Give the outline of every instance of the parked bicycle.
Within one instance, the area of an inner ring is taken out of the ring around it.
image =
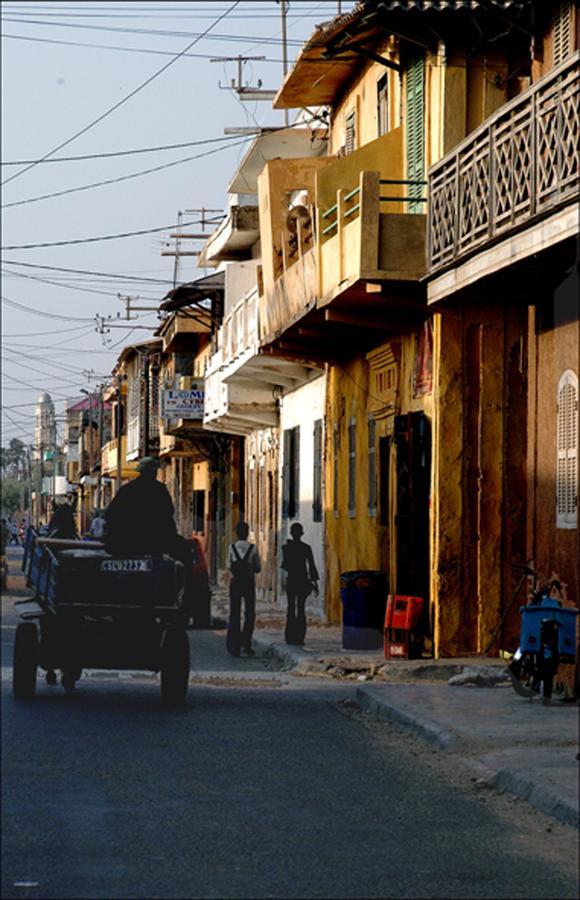
[[[520,643],[508,668],[514,688],[518,694],[530,699],[537,695],[541,696],[543,703],[547,704],[551,701],[554,678],[560,662],[574,662],[576,649],[575,632],[575,617],[580,612],[576,609],[563,607],[561,601],[552,595],[556,590],[562,598],[561,582],[553,579],[540,585],[536,571],[522,566],[523,577],[533,577],[533,585],[529,603],[519,609],[522,616]]]

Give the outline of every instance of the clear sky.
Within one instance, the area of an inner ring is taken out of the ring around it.
[[[150,336],[153,331],[113,328],[106,340],[95,331],[94,315],[125,313],[117,294],[139,297],[139,305],[157,304],[172,286],[174,258],[160,256],[180,209],[225,208],[227,183],[248,145],[240,136],[223,139],[225,126],[283,125],[283,112],[273,111],[269,101],[242,103],[233,91],[220,89],[238,75],[236,62],[210,62],[210,58],[243,55],[267,57],[244,64],[244,82],[277,90],[282,76],[280,5],[272,0],[242,0],[235,5],[227,0],[90,2],[51,0],[20,2],[2,2],[2,270],[2,446],[13,437],[32,442],[34,405],[39,393],[47,389],[55,401],[61,438],[66,399],[80,397],[80,387],[93,387],[108,375],[123,344]],[[288,12],[288,52],[290,62],[318,24],[352,8],[347,0],[291,0]],[[99,122],[48,158],[87,156],[207,140],[215,143],[102,158],[39,163],[24,171],[116,105],[154,75],[211,26],[211,30],[170,67]],[[158,228],[164,231],[125,238],[48,247],[21,246],[92,238]],[[190,160],[149,174],[44,199],[37,198],[131,175],[184,159]],[[181,259],[180,282],[203,275],[192,257]],[[155,312],[142,314],[133,324],[155,326]],[[183,221],[196,221],[194,212]]]

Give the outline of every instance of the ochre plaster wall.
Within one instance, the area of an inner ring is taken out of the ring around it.
[[[433,599],[435,651],[437,656],[451,656],[484,651],[510,597],[514,579],[508,564],[523,561],[525,538],[526,375],[524,365],[527,307],[489,304],[484,295],[465,305],[435,316],[434,339],[434,426],[432,572],[431,594]]]
[[[341,621],[340,572],[362,569],[382,569],[387,571],[393,590],[395,577],[393,545],[390,538],[395,512],[395,493],[393,489],[394,451],[391,451],[391,464],[388,519],[391,527],[380,525],[379,503],[375,515],[369,515],[368,500],[368,419],[371,409],[375,410],[376,432],[375,454],[378,490],[379,486],[379,439],[392,434],[395,414],[418,411],[424,411],[430,419],[432,412],[432,396],[413,397],[413,368],[416,334],[402,334],[382,347],[395,344],[399,361],[395,404],[388,410],[377,411],[381,405],[372,392],[369,363],[362,352],[340,366],[329,366],[326,407],[324,512],[326,529],[326,607],[329,621]],[[352,417],[356,420],[356,470],[355,515],[350,515],[348,507],[349,444],[348,427]],[[338,436],[338,510],[334,510],[334,462],[335,440]]]
[[[400,125],[400,81],[398,73],[378,63],[371,62],[363,63],[360,72],[346,89],[342,97],[338,98],[332,112],[329,147],[329,154],[336,154],[344,144],[345,134],[345,119],[354,110],[356,114],[355,150],[378,138],[377,101],[377,83],[386,73],[388,78],[388,122],[390,130]],[[395,39],[391,38],[376,46],[372,51],[398,62],[398,52]]]
[[[561,376],[567,369],[572,369],[578,376],[580,337],[578,319],[572,322],[543,330],[539,322],[534,348],[537,358],[537,395],[535,403],[537,410],[535,421],[536,438],[534,475],[535,501],[535,526],[532,544],[530,548],[537,569],[545,579],[554,573],[564,584],[567,597],[579,604],[580,590],[580,548],[577,529],[556,528],[557,406],[558,383]]]

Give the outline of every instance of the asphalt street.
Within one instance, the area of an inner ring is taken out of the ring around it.
[[[3,598],[3,710],[2,897],[42,898],[328,897],[501,898],[577,897],[576,833],[517,801],[482,791],[443,758],[387,724],[376,722],[355,707],[353,684],[302,678],[269,669],[267,659],[230,659],[225,653],[223,633],[191,633],[192,679],[186,707],[174,711],[161,706],[156,677],[94,673],[80,681],[73,694],[39,680],[36,699],[17,703],[11,696],[10,664],[15,622],[10,595]]]

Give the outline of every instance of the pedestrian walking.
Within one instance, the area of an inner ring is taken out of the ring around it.
[[[53,514],[48,526],[48,537],[69,540],[74,540],[78,539],[78,533],[73,508],[66,502],[61,503],[55,503]]]
[[[9,543],[19,546],[18,526],[15,521],[11,521],[9,525],[9,532],[10,536]]]
[[[304,532],[300,523],[296,522],[290,528],[291,538],[282,546],[282,559],[281,568],[286,574],[287,610],[287,618],[285,632],[286,643],[299,646],[304,644],[306,628],[305,602],[311,591],[318,595],[319,574],[316,568],[311,547],[300,540]]]
[[[89,537],[99,541],[104,537],[106,524],[106,521],[102,510],[96,508],[94,511],[89,530]]]
[[[247,655],[254,655],[251,645],[255,619],[255,576],[262,569],[256,546],[248,541],[249,529],[248,523],[240,522],[236,527],[237,541],[229,546],[228,564],[232,577],[230,583],[230,611],[226,643],[228,652],[233,656],[238,657],[242,648]],[[241,612],[242,598],[244,602],[244,623],[241,627]]]

